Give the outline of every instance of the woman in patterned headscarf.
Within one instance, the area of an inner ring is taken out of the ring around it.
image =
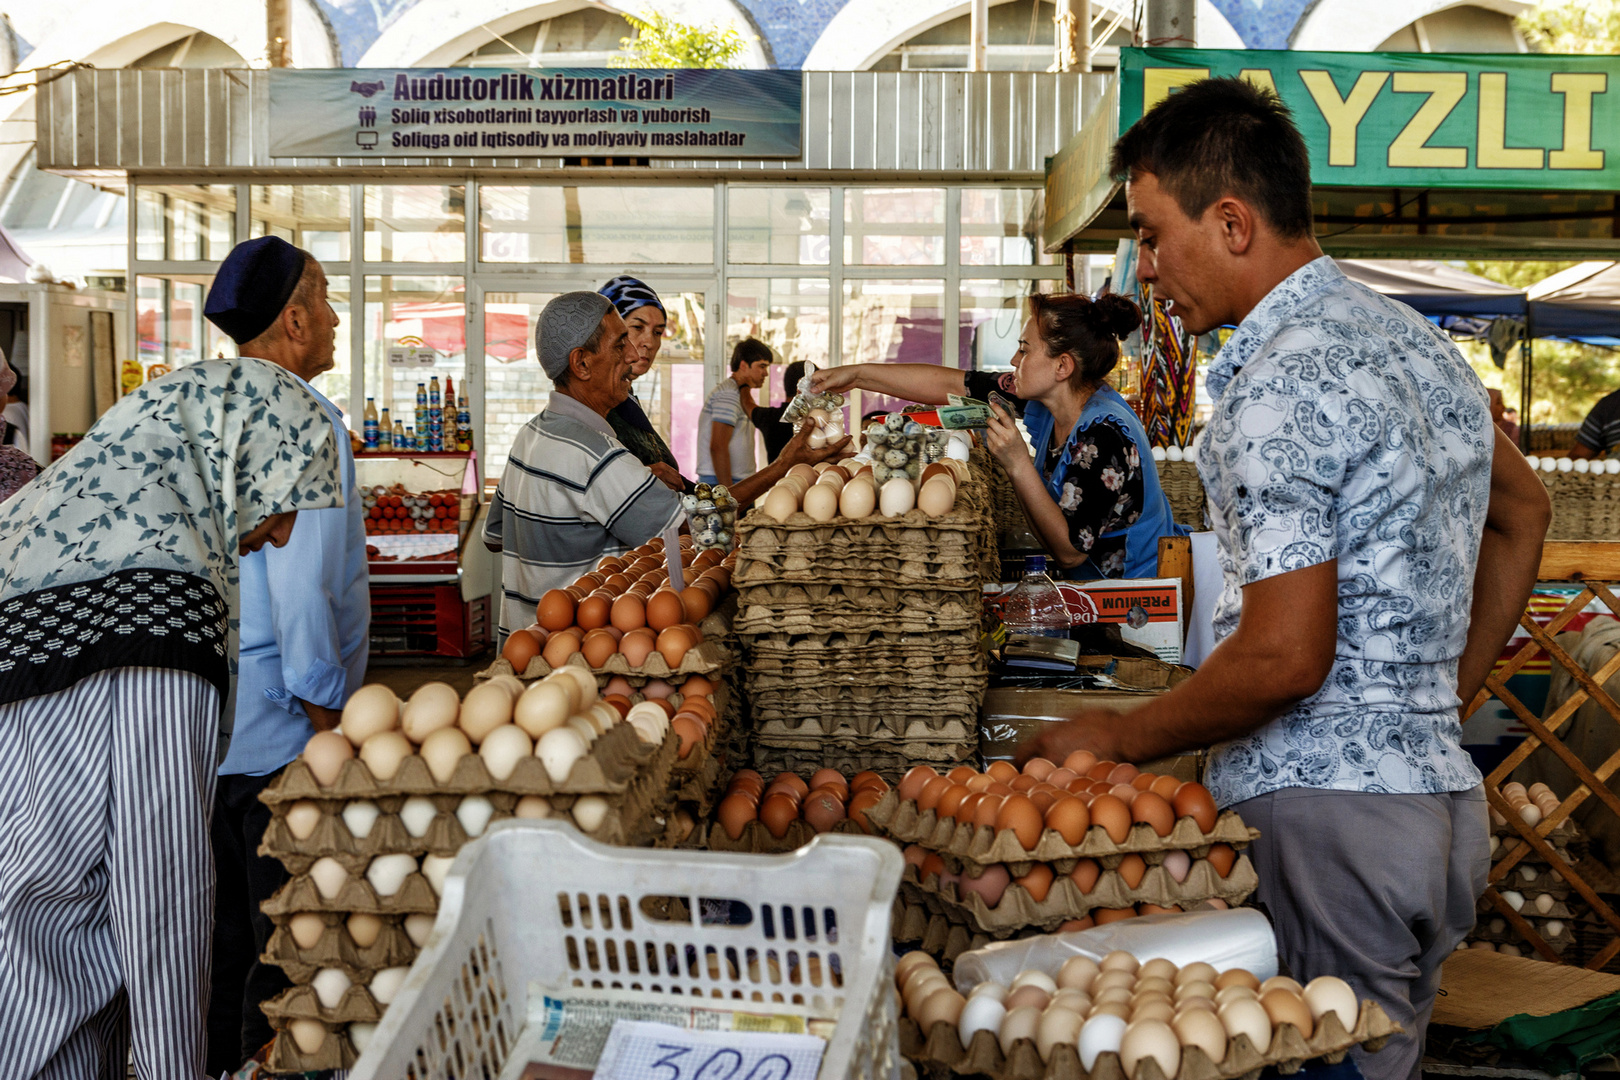
[[[132,1033],[136,1072],[142,1076],[201,1076],[213,887],[208,818],[236,648],[238,556],[289,536],[297,510],[341,505],[335,437],[327,415],[291,375],[262,360],[202,361],[148,384],[115,404],[82,441],[0,511],[0,1077],[123,1075]]]
[[[0,502],[7,500],[37,475],[39,470],[38,465],[28,453],[17,447],[9,444],[12,427],[8,420],[4,425],[5,437],[0,440]],[[4,401],[18,380],[17,372],[9,366],[4,351],[0,349],[0,402]]]
[[[631,366],[631,379],[639,379],[652,367],[662,343],[667,322],[666,312],[658,295],[641,280],[628,276],[620,276],[609,281],[597,291],[612,303],[627,325],[636,357]],[[695,485],[680,474],[677,461],[633,394],[609,412],[607,418],[618,440],[668,486],[677,491],[690,491]]]

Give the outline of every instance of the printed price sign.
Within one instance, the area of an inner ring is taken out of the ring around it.
[[[653,1022],[618,1020],[612,1028],[594,1074],[596,1080],[816,1080],[826,1043],[813,1035],[752,1032],[690,1030]]]

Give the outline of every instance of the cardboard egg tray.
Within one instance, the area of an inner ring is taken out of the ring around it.
[[[393,778],[378,781],[358,757],[344,762],[332,786],[322,787],[301,758],[293,760],[259,798],[273,808],[299,799],[328,800],[376,799],[393,795],[480,794],[507,792],[519,795],[586,794],[618,794],[628,789],[638,776],[650,771],[666,773],[678,747],[678,740],[669,736],[658,746],[645,743],[630,724],[619,723],[597,738],[561,784],[553,782],[539,759],[531,754],[519,760],[510,778],[497,781],[491,776],[477,752],[462,756],[447,783],[439,784],[418,753],[405,757]]]
[[[878,740],[786,739],[755,734],[752,743],[753,767],[767,775],[783,771],[805,773],[823,767],[833,767],[848,775],[869,770],[885,776],[900,776],[915,764],[924,763],[939,767],[950,767],[967,761],[978,753],[977,739],[961,743],[938,743],[904,740]]]
[[[905,896],[897,894],[891,917],[891,935],[896,943],[914,945],[934,958],[945,972],[949,972],[957,958],[964,952],[983,947],[993,941],[989,936],[928,907],[908,900]],[[1027,934],[1019,932],[1012,937],[1034,936],[1039,932],[1031,929]]]
[[[964,704],[948,712],[943,709],[923,716],[897,715],[879,711],[873,706],[841,712],[836,715],[786,716],[767,701],[755,709],[755,725],[759,735],[789,739],[827,738],[852,741],[869,738],[906,741],[933,741],[953,744],[966,742],[978,737],[977,708]]]
[[[811,610],[793,606],[752,605],[740,610],[737,626],[740,634],[803,634],[824,633],[829,631],[856,632],[887,630],[916,634],[939,632],[977,632],[983,615],[976,596],[969,605],[963,593],[963,602],[947,603],[931,606],[920,600],[887,610],[880,608],[859,611],[846,609]]]
[[[414,962],[418,949],[405,932],[399,918],[388,918],[378,938],[371,946],[362,948],[353,941],[344,924],[345,915],[327,913],[322,916],[329,924],[313,948],[305,950],[298,947],[285,923],[278,924],[266,946],[263,958],[266,962],[279,966],[294,984],[306,984],[323,968],[339,968],[355,982],[367,982],[376,971],[395,966],[407,966]]]
[[[736,588],[753,587],[778,581],[819,582],[831,576],[850,584],[903,584],[919,587],[936,581],[945,585],[980,581],[980,567],[975,553],[963,542],[958,551],[901,549],[867,552],[828,550],[798,550],[790,548],[767,554],[751,552],[739,561],[733,583]]]
[[[748,668],[758,671],[801,668],[813,671],[831,663],[860,660],[875,669],[892,662],[905,663],[983,666],[984,661],[977,634],[966,631],[913,633],[890,633],[886,630],[847,632],[840,629],[805,635],[771,633],[751,635],[748,642]]]
[[[645,680],[654,678],[675,681],[690,675],[717,676],[734,661],[734,654],[720,642],[705,632],[705,639],[685,654],[676,668],[672,670],[656,648],[639,667],[632,667],[621,653],[613,653],[602,667],[592,669],[579,652],[569,658],[568,663],[594,672],[598,677],[599,687],[616,674]],[[486,669],[476,674],[474,679],[483,680],[502,674],[511,674],[524,681],[535,681],[551,674],[554,669],[541,655],[535,654],[523,672],[515,672],[510,662],[500,656]]]
[[[304,873],[317,858],[331,856],[352,873],[361,872],[378,855],[400,853],[420,856],[431,854],[446,856],[455,854],[469,839],[455,813],[464,796],[453,794],[426,795],[439,811],[422,837],[412,836],[397,813],[407,797],[393,796],[376,801],[381,813],[365,837],[354,837],[341,815],[343,803],[331,800],[321,807],[324,812],[314,831],[304,839],[296,838],[286,824],[285,810],[288,804],[281,804],[273,815],[257,852],[280,860],[293,873]],[[518,795],[496,791],[486,796],[495,808],[491,822],[510,816]]]
[[[916,508],[900,515],[885,517],[879,514],[857,519],[837,516],[825,522],[817,521],[801,510],[796,511],[785,521],[778,522],[756,507],[737,522],[740,558],[752,556],[754,550],[769,551],[785,546],[790,533],[806,534],[817,547],[875,547],[882,544],[892,549],[939,544],[943,533],[972,533],[990,527],[986,510],[973,504],[973,495],[959,486],[956,505],[950,512],[933,518]],[[770,534],[770,539],[755,540],[761,534]]]
[[[877,586],[846,584],[825,579],[818,583],[777,582],[746,587],[739,592],[739,611],[763,606],[772,609],[796,609],[812,612],[850,612],[888,610],[908,607],[944,605],[977,607],[981,604],[978,584],[959,589],[930,584],[913,588],[890,585]]]
[[[277,1032],[267,1064],[270,1072],[278,1074],[292,1074],[313,1073],[352,1068],[359,1056],[346,1034],[346,1025],[328,1025],[328,1036],[317,1053],[306,1055],[299,1051],[293,1039],[284,1029],[288,1020],[284,1019],[278,1024],[273,1024]]]
[[[1528,919],[1549,919],[1570,920],[1577,917],[1577,912],[1562,900],[1555,901],[1550,909],[1544,912],[1537,909],[1532,898],[1527,893],[1525,903],[1516,913]],[[1476,911],[1483,916],[1491,916],[1499,914],[1496,906],[1482,897],[1476,903]],[[1584,903],[1578,906],[1584,911],[1586,906]]]
[[[744,669],[751,692],[802,686],[809,683],[832,689],[892,687],[903,683],[925,689],[940,685],[983,689],[989,671],[980,651],[955,650],[942,654],[930,654],[921,649],[896,650],[818,649],[800,656],[772,651],[753,651]]]
[[[385,1006],[376,1001],[364,983],[354,983],[346,990],[336,1006],[330,1008],[321,1004],[311,985],[294,985],[260,1006],[271,1021],[303,1018],[320,1020],[332,1027],[356,1022],[375,1023],[381,1019]]]
[[[1516,946],[1527,955],[1534,955],[1536,950],[1509,925],[1499,932],[1488,929],[1481,922],[1468,937],[1467,941],[1470,945],[1475,942],[1487,942],[1494,945],[1509,944]],[[1555,953],[1562,954],[1574,943],[1573,926],[1566,923],[1559,935],[1549,936],[1544,925],[1547,920],[1532,917],[1529,921],[1546,943]]]
[[[1518,890],[1529,899],[1546,892],[1562,899],[1567,898],[1573,890],[1569,883],[1560,876],[1554,877],[1554,871],[1543,865],[1531,864],[1526,860],[1520,860],[1494,887],[1500,890]],[[1527,868],[1536,875],[1533,880],[1527,879],[1525,872]]]
[[[1015,876],[1022,876],[1035,862],[1050,862],[1062,873],[1067,873],[1079,857],[1100,858],[1139,852],[1151,863],[1161,862],[1163,853],[1182,849],[1201,859],[1213,843],[1225,842],[1241,849],[1260,835],[1231,810],[1221,811],[1211,832],[1204,834],[1190,817],[1179,818],[1168,835],[1160,837],[1146,823],[1134,823],[1123,841],[1115,843],[1099,825],[1091,826],[1079,845],[1069,845],[1055,830],[1045,829],[1033,850],[1024,849],[1012,831],[959,825],[953,818],[938,819],[933,810],[918,812],[914,801],[900,799],[892,789],[867,815],[887,835],[903,843],[917,843],[944,856],[948,863],[957,862],[976,877],[986,865],[1004,863]]]
[[[1230,1039],[1224,1059],[1218,1066],[1198,1047],[1182,1047],[1181,1065],[1174,1078],[1166,1078],[1154,1058],[1139,1062],[1133,1076],[1127,1076],[1116,1053],[1101,1053],[1089,1073],[1082,1068],[1074,1045],[1061,1044],[1053,1049],[1051,1060],[1043,1062],[1032,1040],[1020,1040],[1004,1055],[993,1031],[977,1031],[968,1047],[962,1046],[955,1026],[941,1021],[925,1034],[908,1015],[899,1020],[901,1053],[931,1080],[942,1080],[949,1076],[982,1076],[997,1080],[1236,1080],[1258,1076],[1268,1066],[1286,1075],[1297,1071],[1305,1062],[1320,1059],[1335,1065],[1358,1043],[1371,1053],[1381,1049],[1391,1036],[1402,1031],[1374,1001],[1363,1001],[1354,1031],[1346,1032],[1335,1013],[1326,1013],[1308,1040],[1294,1026],[1286,1024],[1275,1027],[1269,1048],[1260,1054],[1245,1034]]]
[[[1176,882],[1162,866],[1150,867],[1135,889],[1128,887],[1116,871],[1103,872],[1090,892],[1082,892],[1068,875],[1057,875],[1044,901],[1036,902],[1025,889],[1015,883],[1008,885],[999,903],[993,909],[976,893],[958,888],[953,882],[941,885],[935,875],[922,880],[915,866],[907,866],[901,887],[910,899],[999,940],[1031,927],[1050,933],[1066,921],[1082,918],[1098,908],[1126,908],[1142,902],[1166,906],[1195,905],[1216,897],[1236,908],[1257,889],[1258,877],[1247,857],[1241,857],[1225,879],[1220,877],[1206,860],[1195,861],[1184,881]]]
[[[379,896],[367,879],[351,875],[336,897],[324,897],[307,873],[295,875],[262,905],[262,910],[279,926],[294,914],[309,912],[341,914],[366,913],[382,916],[437,913],[439,900],[427,878],[417,870],[407,875],[397,891],[389,897]]]
[[[790,852],[806,846],[819,834],[806,820],[799,818],[791,821],[783,837],[776,838],[762,822],[756,819],[747,822],[740,837],[734,841],[717,821],[707,826],[706,849],[713,851],[758,854],[773,854]],[[829,832],[857,836],[868,836],[855,822],[846,819],[837,823]]]
[[[756,719],[764,717],[807,720],[825,718],[829,723],[823,734],[832,734],[831,726],[843,722],[868,727],[859,734],[869,734],[886,719],[894,737],[902,737],[913,720],[926,722],[937,716],[942,725],[946,717],[963,717],[976,718],[983,701],[982,680],[955,678],[929,687],[901,677],[888,684],[860,685],[790,680],[775,675],[748,679],[749,693]]]

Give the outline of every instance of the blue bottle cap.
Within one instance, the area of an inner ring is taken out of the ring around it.
[[[1027,555],[1025,563],[1025,574],[1034,572],[1045,573],[1046,569],[1046,557],[1043,555]]]

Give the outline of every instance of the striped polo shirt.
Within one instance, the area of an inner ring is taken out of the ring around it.
[[[1585,419],[1579,430],[1577,437],[1578,442],[1600,456],[1620,446],[1620,390],[1606,396],[1596,404]]]
[[[548,590],[565,587],[605,556],[644,543],[682,520],[679,496],[656,478],[615,436],[604,418],[574,398],[554,390],[546,408],[526,424],[515,439],[486,521],[484,539],[502,546],[502,603],[499,626],[503,637],[535,622],[537,601]]]

